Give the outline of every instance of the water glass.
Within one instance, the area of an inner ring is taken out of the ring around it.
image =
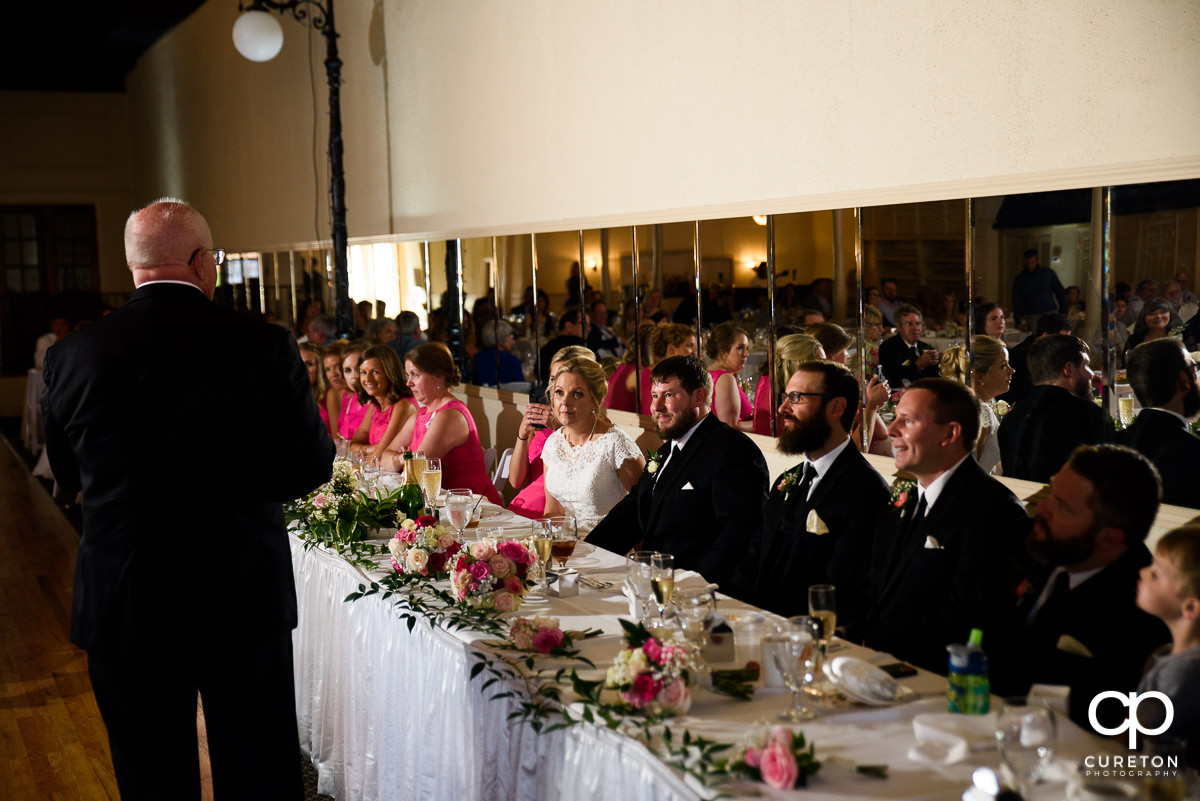
[[[1005,699],[997,720],[996,738],[1003,761],[1018,784],[1021,796],[1028,798],[1032,787],[1039,781],[1046,766],[1052,758],[1056,741],[1056,721],[1054,713],[1046,707],[1029,703],[1025,698]]]
[[[450,524],[456,529],[459,539],[462,540],[463,532],[470,520],[471,512],[475,502],[471,489],[451,489],[447,494],[445,507]]]
[[[626,556],[626,566],[627,580],[633,595],[633,599],[636,605],[636,616],[640,619],[646,618],[646,608],[652,593],[650,565],[652,557],[657,553],[652,551],[633,551]]]
[[[378,456],[368,452],[364,452],[361,459],[362,481],[363,489],[369,494],[373,493],[377,486],[380,473],[380,461]]]
[[[689,589],[676,592],[675,601],[681,626],[685,637],[698,653],[707,645],[716,617],[716,603],[712,592],[707,589]]]
[[[813,719],[816,713],[804,704],[804,695],[811,686],[815,677],[819,624],[808,617],[789,618],[789,625],[781,631],[763,637],[764,658],[768,653],[786,685],[792,694],[792,707],[779,713],[777,719],[789,722],[799,722]]]

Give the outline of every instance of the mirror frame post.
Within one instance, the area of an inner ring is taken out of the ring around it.
[[[430,323],[430,317],[432,313],[431,282],[431,267],[430,244],[426,239],[423,244],[424,280],[424,286],[426,297],[425,305],[426,311],[426,329],[428,330]]]
[[[695,324],[697,348],[702,341],[702,307],[701,284],[701,264],[700,223],[698,219],[694,224],[693,254],[694,260],[694,284],[696,307],[696,317]]]
[[[288,250],[290,279],[292,320],[293,327],[296,327],[300,321],[298,315],[298,305],[296,289],[295,260],[295,250]],[[299,333],[304,336],[304,331]]]
[[[974,341],[976,333],[975,328],[975,288],[974,277],[975,255],[975,206],[973,197],[964,200],[965,218],[964,243],[964,255],[966,306],[968,310],[965,321],[964,347],[967,359],[967,374],[970,378],[972,389],[974,382]]]
[[[641,410],[642,367],[643,357],[642,350],[643,344],[640,332],[641,324],[641,310],[639,277],[640,267],[640,260],[637,233],[637,225],[631,226],[632,234],[632,279],[635,327],[634,332],[636,368],[635,373],[635,388],[637,395],[637,407],[640,414],[649,414],[649,410]]]
[[[776,264],[775,237],[775,215],[770,213],[767,217],[766,233],[767,239],[767,283],[768,327],[767,348],[768,370],[767,378],[771,391],[771,420],[770,431],[772,436],[777,436],[777,405],[774,401],[779,395],[781,379],[777,374],[775,353],[776,347],[776,308],[775,276]],[[757,385],[754,393],[757,395]]]
[[[860,406],[862,422],[860,429],[860,451],[864,453],[868,452],[873,426],[873,419],[868,419],[865,387],[867,383],[865,371],[866,351],[864,306],[865,300],[863,244],[863,207],[854,207],[853,211],[855,222],[854,247],[857,291],[858,337],[859,354],[857,376],[860,388]]]
[[[1120,415],[1114,392],[1116,380],[1116,353],[1113,344],[1115,326],[1111,326],[1111,295],[1113,243],[1113,186],[1093,189],[1093,221],[1098,214],[1101,221],[1099,249],[1099,281],[1100,295],[1099,302],[1101,331],[1105,334],[1100,339],[1102,351],[1101,408],[1119,423]]]
[[[494,307],[493,324],[494,338],[496,342],[495,353],[496,385],[498,390],[500,385],[500,352],[498,330],[502,305],[499,299],[499,274],[497,260],[497,238],[493,235],[490,239],[491,249],[491,278]]]
[[[537,314],[538,296],[537,276],[538,272],[538,262],[536,240],[536,233],[531,233],[531,268],[532,306],[529,312],[531,319],[530,326],[534,332],[535,362],[535,376],[534,387],[541,387],[541,357],[540,324]]]
[[[579,266],[578,287],[580,302],[581,318],[584,322],[582,328],[583,338],[586,342],[590,328],[590,319],[587,318],[588,308],[588,302],[585,288],[586,286],[584,248],[584,230],[579,228],[578,233]]]

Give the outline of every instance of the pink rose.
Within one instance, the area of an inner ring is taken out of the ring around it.
[[[443,549],[449,548],[455,541],[454,534],[447,532],[440,536],[437,543],[437,547]]]
[[[634,680],[633,685],[633,692],[645,703],[655,698],[660,688],[651,675],[647,673],[643,673],[638,675]]]
[[[748,747],[743,758],[746,765],[752,768],[758,768],[761,763],[761,758],[762,750],[754,747]]]
[[[563,632],[559,629],[555,628],[553,629],[542,629],[533,637],[533,646],[535,650],[542,654],[546,654],[561,646],[563,641]]]
[[[677,677],[663,688],[658,695],[657,699],[668,711],[679,715],[686,714],[691,705],[690,691],[685,681],[681,677]]]
[[[524,583],[516,575],[509,575],[504,580],[504,588],[508,591],[516,595],[523,595],[525,590]]]
[[[313,500],[313,505],[318,508],[326,508],[328,501],[327,496],[323,493],[318,493]]]
[[[654,664],[662,664],[663,650],[660,642],[656,638],[652,637],[644,643],[642,648],[647,658]]]
[[[512,561],[504,555],[498,553],[487,560],[492,574],[498,578],[503,578],[510,575],[514,572],[514,566]]]
[[[477,561],[469,566],[468,570],[473,578],[477,581],[481,581],[491,574],[491,570],[487,562]]]
[[[490,543],[484,542],[476,542],[470,546],[470,552],[472,556],[479,560],[488,560],[497,552]]]
[[[528,550],[521,543],[511,540],[507,540],[499,543],[497,547],[498,552],[516,564],[521,565],[529,564],[530,560],[530,556]]]
[[[506,591],[501,591],[494,594],[493,601],[496,610],[503,612],[511,612],[518,608],[519,604],[517,597]]]
[[[782,746],[778,743],[772,742],[764,748],[761,755],[760,770],[763,781],[770,786],[779,789],[790,789],[794,787],[798,776],[798,769],[795,758],[789,747]]]

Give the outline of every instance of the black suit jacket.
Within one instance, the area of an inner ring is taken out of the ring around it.
[[[745,557],[751,534],[759,528],[767,495],[768,472],[761,451],[745,434],[723,423],[710,413],[701,421],[683,450],[664,468],[663,485],[654,493],[655,476],[644,470],[638,482],[589,535],[588,542],[618,553],[625,553],[640,541],[646,549],[675,555],[675,567],[697,571],[711,582],[726,582]],[[666,443],[658,453],[664,461],[670,449]]]
[[[1045,585],[1046,576],[1034,584],[1010,614],[1009,624],[1013,633],[1005,647],[989,650],[992,686],[997,693],[1007,695],[1025,694],[1032,683],[1071,686],[1069,705],[1071,718],[1088,729],[1087,708],[1095,694],[1108,690],[1127,692],[1136,690],[1145,665],[1154,649],[1171,639],[1168,629],[1160,620],[1136,607],[1138,571],[1151,562],[1150,552],[1138,541],[1114,562],[1060,598],[1041,607],[1031,626],[1026,621]],[[1085,656],[1067,638],[1082,646],[1092,656]]]
[[[1163,486],[1163,502],[1171,504],[1200,509],[1200,439],[1189,431],[1186,425],[1172,414],[1156,409],[1144,409],[1132,425],[1116,434],[1116,441],[1139,451],[1152,461],[1159,470]]]
[[[295,591],[281,502],[300,496],[328,479],[335,449],[321,421],[296,344],[289,332],[211,303],[193,286],[159,283],[138,288],[124,307],[56,345],[47,353],[43,405],[47,449],[57,481],[70,492],[82,489],[83,534],[77,558],[70,638],[83,648],[145,644],[163,636],[185,636],[192,628],[238,626],[241,630],[286,631],[296,625]]]
[[[1024,551],[1024,538],[1031,522],[1022,504],[1007,487],[985,473],[970,456],[960,464],[915,531],[905,529],[905,520],[916,512],[917,491],[911,493],[907,505],[880,516],[874,544],[871,579],[873,607],[865,634],[866,644],[944,675],[947,668],[946,644],[966,642],[971,628],[984,629],[986,651],[989,632],[995,632],[1014,602],[1019,572],[1017,560]],[[942,547],[925,548],[929,536]]]
[[[884,341],[879,348],[879,363],[889,383],[896,389],[904,386],[903,381],[914,382],[920,378],[939,377],[939,367],[936,362],[922,370],[918,370],[914,362],[911,349],[898,334]],[[932,349],[931,345],[919,340],[916,345],[919,354]]]
[[[788,494],[778,489],[782,476],[774,481],[766,505],[762,527],[752,537],[748,556],[737,571],[728,593],[785,617],[808,613],[807,589],[810,585],[828,583],[837,587],[838,623],[852,633],[860,626],[866,613],[872,540],[879,516],[885,512],[889,492],[883,478],[850,443],[837,457],[806,500],[794,490]],[[829,530],[825,535],[807,531],[806,521],[812,509]]]
[[[1013,407],[1001,422],[997,435],[1005,476],[1045,483],[1065,464],[1073,450],[1081,444],[1097,444],[1105,439],[1103,414],[1098,406],[1060,387],[1052,385],[1040,385],[1034,387],[1025,402]]]

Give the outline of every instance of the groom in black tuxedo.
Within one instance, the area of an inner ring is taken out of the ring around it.
[[[833,584],[837,589],[838,623],[853,632],[861,622],[866,610],[872,537],[876,521],[885,510],[889,490],[880,473],[865,460],[848,436],[858,408],[859,382],[844,366],[828,361],[813,361],[802,364],[789,380],[777,417],[781,428],[777,449],[784,454],[803,454],[804,459],[773,482],[761,526],[751,541],[749,554],[736,573],[728,593],[785,617],[808,613],[807,588],[815,584]]]
[[[131,215],[125,229],[126,256],[137,289],[124,307],[50,349],[45,364],[44,414],[47,448],[56,479],[71,494],[82,489],[83,533],[78,553],[72,605],[71,640],[86,650],[93,688],[107,731],[122,799],[200,797],[196,695],[202,700],[216,798],[302,798],[290,632],[297,623],[296,597],[281,502],[303,495],[328,479],[335,448],[322,424],[295,341],[286,331],[211,303],[223,251],[215,248],[205,218],[184,202],[165,198]]]
[[[710,413],[711,377],[702,362],[694,356],[676,356],[663,360],[651,373],[651,410],[664,443],[628,495],[618,503],[588,537],[590,543],[623,554],[641,542],[643,548],[675,555],[675,567],[697,571],[711,582],[726,582],[746,555],[750,536],[761,524],[769,474],[761,451],[745,434],[719,421]]]

